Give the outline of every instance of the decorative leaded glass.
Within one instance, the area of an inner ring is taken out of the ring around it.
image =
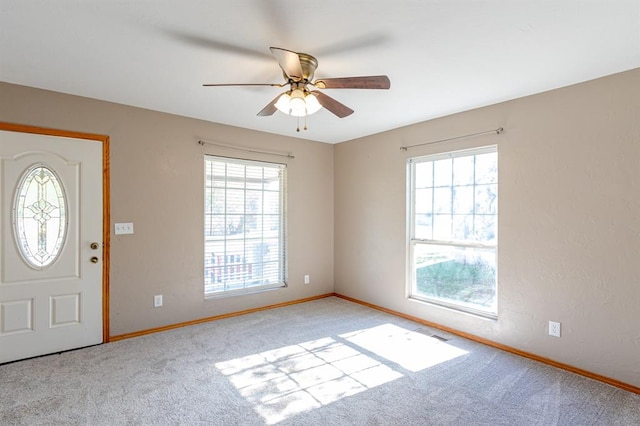
[[[25,261],[32,267],[36,269],[42,269],[52,264],[58,257],[64,244],[67,230],[67,208],[66,197],[60,180],[53,170],[42,164],[37,164],[30,167],[24,174],[16,190],[16,195],[13,212],[13,219],[14,231],[18,248]]]

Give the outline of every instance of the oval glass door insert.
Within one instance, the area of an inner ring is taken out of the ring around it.
[[[66,196],[61,182],[53,170],[42,164],[36,164],[26,170],[16,190],[16,195],[13,212],[13,219],[14,231],[18,248],[24,260],[34,269],[43,269],[55,262],[60,254],[65,241],[67,229],[67,207]]]

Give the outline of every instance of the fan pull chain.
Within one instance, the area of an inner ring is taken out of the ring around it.
[[[296,132],[300,132],[300,118],[298,115],[297,120],[297,125]],[[304,119],[304,125],[303,130],[308,130],[306,118],[308,117],[305,114]]]

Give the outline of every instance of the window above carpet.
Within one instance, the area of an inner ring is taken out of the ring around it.
[[[409,297],[489,317],[497,317],[497,269],[496,265],[498,212],[497,208],[498,176],[497,147],[491,146],[471,150],[457,151],[409,159],[408,164],[409,260]]]
[[[286,286],[287,267],[286,230],[286,165],[211,156],[205,156],[204,215],[204,297],[247,293]]]

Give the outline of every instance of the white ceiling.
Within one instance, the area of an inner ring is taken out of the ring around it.
[[[255,130],[332,143],[344,141],[449,114],[528,95],[640,67],[640,0],[501,0],[348,0],[238,0],[232,1],[196,0],[57,0],[0,0],[0,80],[8,82],[162,111]],[[387,74],[391,81],[391,90],[325,89],[326,93],[355,110],[354,114],[341,120],[324,109],[308,118],[309,130],[296,133],[297,119],[278,112],[269,118],[255,115],[283,89],[268,87],[203,88],[201,83],[279,83],[284,81],[279,66],[268,49],[271,45],[314,55],[319,61],[316,78]]]

